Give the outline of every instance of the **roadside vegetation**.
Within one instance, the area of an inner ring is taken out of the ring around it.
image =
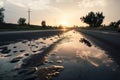
[[[52,29],[62,29],[66,27],[67,26],[61,26],[63,25],[57,26],[51,26],[47,25],[45,20],[43,20],[41,21],[41,25],[33,25],[28,22],[27,24],[26,22],[26,18],[22,17],[19,18],[18,21],[15,21],[19,24],[7,23],[4,21],[4,16],[5,18],[4,13],[5,9],[4,8],[0,8],[0,31],[8,31],[13,30],[11,31],[16,30],[14,31],[18,30],[16,31],[21,30],[37,30]],[[93,11],[89,12],[86,16],[80,17],[80,19],[82,22],[87,24],[89,26],[80,27],[78,28],[87,29],[102,30],[112,30],[120,32],[120,20],[112,22],[109,23],[109,25],[101,24],[104,22],[105,16],[104,17],[103,12],[91,12]],[[78,27],[79,26],[74,26],[74,28]]]
[[[8,23],[4,23],[6,24],[0,24],[0,31],[13,31],[26,30],[40,30],[53,29],[61,29],[58,27],[50,26],[46,26],[45,28],[41,26],[37,25],[26,25],[28,24],[24,25],[14,24]]]
[[[83,29],[88,29],[101,30],[112,30],[120,32],[120,20],[114,22],[110,22],[108,25],[102,24],[104,20],[105,16],[103,16],[103,12],[95,12],[97,13],[93,12],[89,12],[86,16],[81,17],[80,20],[85,23],[89,25],[85,27],[80,27]]]
[[[64,26],[61,27],[61,25],[59,26],[53,26],[47,25],[45,20],[43,20],[41,21],[41,25],[34,25],[27,23],[26,22],[26,18],[22,17],[19,18],[18,21],[15,21],[19,24],[7,23],[4,21],[4,16],[5,18],[4,13],[5,9],[4,8],[0,8],[0,31],[13,31],[26,30],[40,30],[53,29],[62,29]]]

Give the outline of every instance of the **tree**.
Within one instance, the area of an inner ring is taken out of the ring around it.
[[[95,13],[93,12],[89,12],[88,15],[84,16],[80,18],[81,20],[82,21],[87,24],[91,27],[98,27],[102,24],[104,17],[102,11],[101,13],[99,12]]]
[[[116,21],[118,22],[111,22],[109,25],[109,26],[114,28],[118,28],[120,24],[120,20]]]
[[[4,8],[0,8],[0,24],[3,24],[4,22],[4,15],[3,11],[5,11],[5,9]]]
[[[43,20],[41,23],[41,25],[44,29],[46,26],[46,21]]]
[[[120,21],[119,19],[116,23],[117,28],[119,28],[120,26]]]
[[[24,18],[19,18],[18,23],[20,25],[25,25],[26,23],[25,24],[26,19]]]

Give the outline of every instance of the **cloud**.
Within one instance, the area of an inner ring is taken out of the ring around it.
[[[41,0],[32,0],[29,4],[28,2],[28,6],[34,9],[46,9],[50,6],[47,5],[50,3],[50,0],[43,0],[45,1]]]
[[[81,0],[51,0],[51,3],[48,5],[56,8],[57,8],[64,12],[72,12],[78,9],[79,8],[77,3]]]
[[[61,3],[69,2],[73,2],[75,0],[56,0],[56,2],[60,3],[63,2]]]
[[[8,2],[19,7],[26,7],[26,5],[21,1],[23,0],[7,0],[7,2]]]
[[[43,0],[45,1],[41,0],[7,0],[8,2],[19,7],[24,7],[28,8],[29,7],[33,9],[38,9],[36,10],[41,9],[45,9],[49,7],[47,6],[50,2],[50,0]]]
[[[54,1],[56,0],[7,0],[7,2],[13,4],[10,6],[14,5],[18,7],[25,8],[29,8],[33,10],[42,10],[46,11],[44,10],[49,11],[53,13],[54,12],[61,13],[62,11],[58,8],[54,6],[48,5]]]
[[[78,2],[78,6],[82,8],[88,8],[101,7],[105,6],[105,0],[80,0],[82,1]]]
[[[119,6],[120,0],[89,0],[0,0],[0,8],[1,6],[5,8],[5,17],[8,22],[13,21],[15,22],[19,17],[23,16],[27,17],[27,11],[30,6],[32,13],[31,11],[31,16],[33,21],[30,22],[35,22],[35,23],[43,19],[46,20],[48,20],[48,22],[52,22],[53,19],[53,23],[54,22],[56,18],[59,22],[59,19],[67,18],[67,20],[71,21],[71,25],[72,23],[76,24],[80,22],[79,17],[86,15],[89,11],[101,11],[105,14],[106,18],[106,22],[109,22],[109,18],[111,20],[116,20],[120,18],[119,13]]]
[[[4,3],[3,0],[0,0],[0,7],[3,7]]]

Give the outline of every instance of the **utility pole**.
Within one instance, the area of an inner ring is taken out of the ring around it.
[[[30,20],[31,14],[30,16],[31,11],[29,7],[28,12],[28,25],[30,25]]]

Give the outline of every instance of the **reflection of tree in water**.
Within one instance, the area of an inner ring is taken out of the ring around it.
[[[89,41],[84,38],[81,38],[80,42],[83,43],[89,47],[93,46],[92,45]]]

